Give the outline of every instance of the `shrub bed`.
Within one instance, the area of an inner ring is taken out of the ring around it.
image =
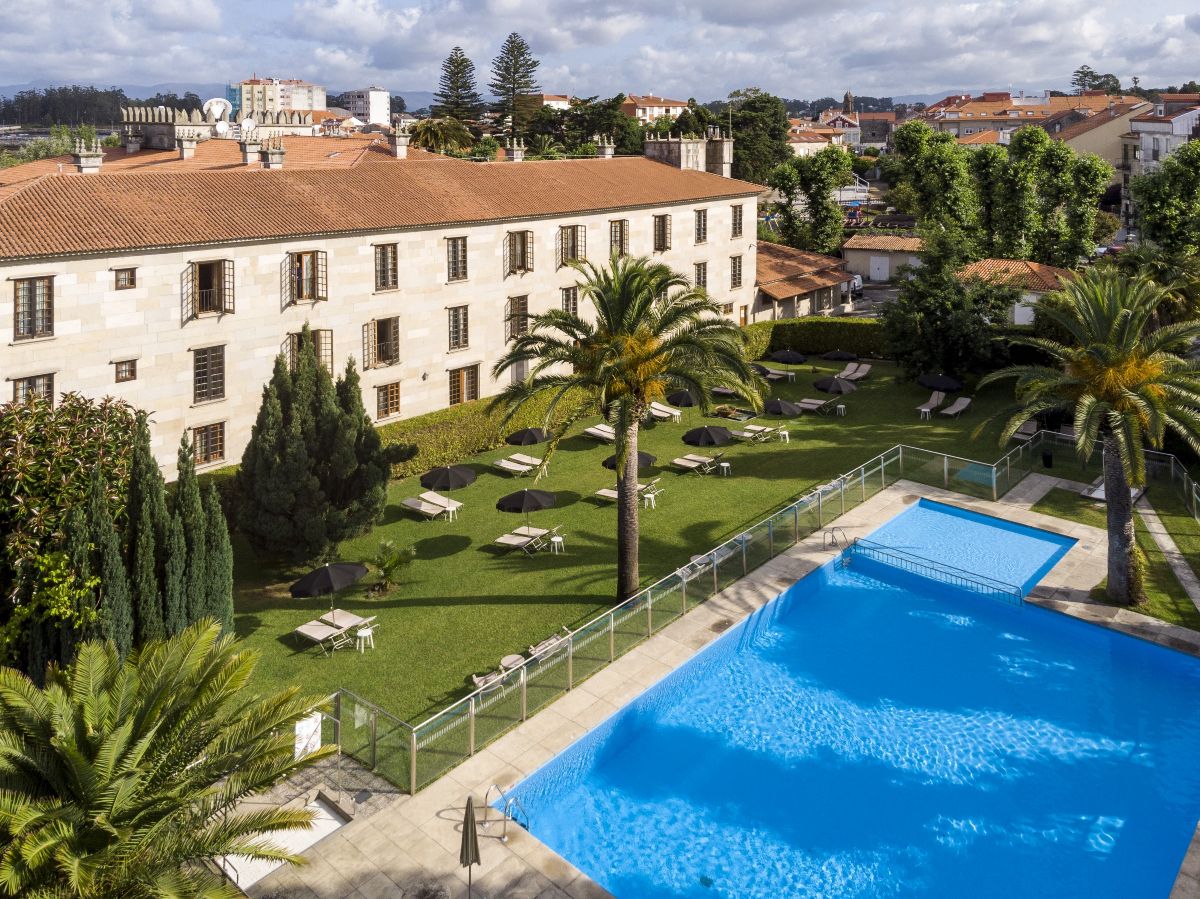
[[[760,358],[770,352],[782,349],[792,349],[814,355],[836,350],[850,352],[863,357],[882,358],[884,353],[883,331],[880,321],[874,318],[859,318],[812,316],[755,323],[745,327],[750,358]]]
[[[543,427],[550,400],[548,396],[531,400],[505,425],[503,410],[489,410],[490,399],[481,399],[379,427],[379,432],[385,446],[410,445],[416,448],[416,454],[407,461],[392,465],[392,478],[403,478],[438,466],[455,464],[473,455],[502,445],[507,434],[526,427]],[[582,395],[564,399],[557,410],[556,422],[560,422],[586,400]]]

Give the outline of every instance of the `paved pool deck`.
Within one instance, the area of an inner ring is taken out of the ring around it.
[[[667,674],[681,666],[725,631],[837,554],[841,547],[824,548],[820,531],[787,550],[689,612],[412,797],[403,795],[372,815],[357,818],[307,851],[308,865],[281,868],[248,890],[251,897],[380,899],[417,899],[424,885],[439,883],[452,899],[467,897],[467,874],[457,863],[466,796],[473,795],[481,822],[486,811],[480,806],[489,786],[515,784]],[[1026,599],[1043,607],[1200,657],[1200,634],[1129,610],[1094,603],[1088,594],[1106,575],[1106,542],[1102,530],[1031,512],[1029,507],[1062,481],[1033,473],[997,503],[902,480],[827,525],[842,528],[849,539],[865,535],[923,496],[1077,538],[1077,542]],[[599,899],[610,894],[519,826],[509,825],[507,841],[501,841],[502,825],[493,811],[491,825],[479,831],[482,865],[475,868],[473,896],[491,899]],[[1200,899],[1200,829],[1170,898]]]

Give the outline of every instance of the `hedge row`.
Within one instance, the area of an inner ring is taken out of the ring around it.
[[[460,404],[441,410],[379,427],[379,433],[385,445],[413,445],[418,451],[410,460],[393,465],[392,477],[403,478],[439,466],[459,463],[473,455],[503,445],[505,436],[513,431],[528,427],[543,427],[550,400],[550,396],[531,399],[503,428],[504,411],[489,411],[490,399],[484,399]],[[555,419],[559,422],[585,401],[580,397],[569,397],[560,404]]]
[[[761,358],[770,352],[782,349],[792,349],[812,355],[838,350],[850,352],[863,357],[882,358],[884,353],[883,329],[879,320],[874,318],[812,316],[808,317],[757,322],[744,328],[748,338],[748,353],[751,358]]]

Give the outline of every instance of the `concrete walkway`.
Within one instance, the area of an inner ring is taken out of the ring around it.
[[[1165,558],[1185,592],[1200,612],[1200,579],[1179,550],[1171,536],[1149,502],[1147,496],[1143,495],[1136,504],[1137,511],[1141,516],[1148,532],[1163,553]]]
[[[490,785],[512,786],[692,657],[726,631],[841,551],[838,547],[825,548],[819,531],[780,554],[646,640],[414,796],[402,796],[374,814],[357,818],[307,851],[308,866],[281,868],[248,890],[252,897],[367,899],[415,899],[431,881],[453,899],[466,897],[466,874],[458,865],[460,823],[467,794],[480,802]],[[902,480],[825,526],[843,528],[848,539],[864,536],[924,496],[1076,538],[1076,542],[1026,599],[1030,603],[1200,657],[1200,634],[1126,609],[1091,602],[1089,592],[1105,576],[1106,544],[1102,530],[1032,512],[1028,507],[1060,481],[1033,474],[1001,502],[992,502]],[[474,896],[492,899],[603,899],[611,894],[519,826],[509,826],[507,842],[500,841],[501,825],[492,813],[494,823],[480,834],[483,867],[476,871]],[[1172,899],[1200,899],[1187,880],[1188,867]]]

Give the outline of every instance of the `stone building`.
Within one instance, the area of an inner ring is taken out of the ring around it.
[[[361,369],[364,406],[380,422],[415,416],[499,391],[507,382],[490,374],[523,314],[580,305],[572,259],[606,260],[611,250],[662,260],[707,288],[730,317],[745,317],[755,298],[755,222],[759,186],[727,178],[728,139],[715,137],[696,147],[648,147],[653,157],[478,163],[409,150],[407,135],[332,138],[282,136],[266,142],[181,139],[175,149],[91,150],[0,171],[0,275],[11,294],[0,306],[0,374],[12,398],[77,391],[90,397],[117,396],[151,412],[153,451],[170,477],[181,432],[190,432],[202,469],[239,461],[276,355],[290,352],[307,321],[324,365],[340,371],[351,357]]]

